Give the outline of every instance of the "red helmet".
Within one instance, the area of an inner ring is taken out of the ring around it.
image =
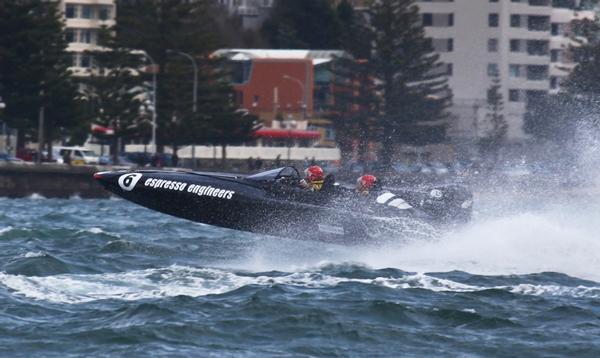
[[[363,175],[357,179],[357,189],[362,191],[363,190],[372,190],[377,183],[377,178],[373,175]]]
[[[304,171],[306,179],[311,182],[316,181],[322,181],[324,178],[324,173],[321,167],[317,166],[318,165],[314,165],[309,167]]]

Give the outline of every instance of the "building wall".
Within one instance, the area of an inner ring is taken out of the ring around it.
[[[313,71],[312,60],[308,59],[253,59],[249,80],[243,84],[236,84],[235,89],[242,94],[240,103],[241,107],[257,115],[269,125],[276,117],[278,113],[282,115],[284,119],[292,119],[298,121],[298,129],[304,129],[307,125],[300,122],[305,116],[303,103],[306,96],[306,118],[310,117],[313,111]],[[286,79],[286,75],[295,79]]]
[[[594,12],[553,8],[550,0],[496,0],[436,0],[418,2],[428,37],[432,37],[443,62],[451,64],[452,68],[449,84],[453,91],[455,101],[452,111],[456,118],[448,134],[457,142],[472,140],[473,135],[482,136],[490,125],[485,120],[487,91],[492,82],[492,73],[497,72],[501,81],[501,91],[505,104],[505,117],[509,123],[509,139],[518,141],[526,138],[523,128],[528,96],[543,93],[554,93],[558,91],[560,80],[569,74],[560,68],[573,67],[567,52],[569,43],[569,22],[576,18],[593,18]],[[539,28],[535,21],[548,24]],[[531,48],[541,44],[541,49]],[[497,21],[497,26],[492,26]]]
[[[232,14],[239,15],[242,19],[242,26],[246,29],[258,29],[262,24],[264,20],[268,17],[275,0],[215,0],[222,6],[228,9],[229,13]]]
[[[110,27],[115,25],[116,11],[115,0],[61,0],[61,7],[65,21],[67,39],[69,42],[68,51],[72,52],[73,56],[73,64],[72,69],[76,75],[85,75],[88,68],[92,65],[91,58],[84,53],[84,51],[93,49],[97,44],[97,31],[102,26]]]

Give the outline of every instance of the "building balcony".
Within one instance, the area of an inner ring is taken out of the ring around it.
[[[590,10],[580,11],[576,11],[568,9],[558,8],[553,8],[551,15],[551,23],[569,23],[574,20],[579,19],[588,19],[593,20],[595,17],[595,12]]]
[[[546,90],[550,89],[549,76],[543,79],[537,80],[531,80],[524,77],[520,77],[516,78],[514,77],[510,77],[507,83],[507,87],[522,90]]]
[[[236,13],[241,16],[258,16],[260,12],[259,12],[258,8],[252,7],[240,7],[236,9]]]
[[[548,16],[552,14],[553,8],[548,0],[549,5],[532,5],[534,0],[530,0],[532,1],[519,3],[513,2],[509,2],[509,10],[511,14],[529,14],[544,15],[548,15]],[[538,3],[537,1],[534,3]]]
[[[71,19],[66,19],[65,24],[65,28],[99,28],[103,26],[110,27],[116,24],[115,20],[109,20],[89,19],[73,18]]]
[[[87,5],[113,5],[115,4],[115,0],[64,0],[65,5],[66,4],[75,4],[80,5],[78,4]]]
[[[548,65],[550,62],[550,52],[546,55],[540,56],[534,55],[530,55],[526,52],[510,52],[508,58],[510,63],[522,65]]]
[[[526,40],[547,40],[550,36],[550,28],[546,31],[532,31],[525,27],[509,27],[506,32],[506,36],[510,38]]]

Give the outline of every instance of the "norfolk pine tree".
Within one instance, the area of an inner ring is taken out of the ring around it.
[[[489,129],[483,138],[479,139],[478,143],[482,151],[492,155],[493,163],[497,163],[499,150],[503,144],[508,130],[508,124],[504,117],[503,108],[504,105],[502,95],[500,91],[501,87],[499,75],[497,72],[492,79],[492,84],[488,90],[487,97],[487,110],[486,119]]]
[[[249,138],[250,132],[247,120],[231,110],[230,96],[223,91],[223,87],[227,87],[226,93],[233,91],[226,83],[226,73],[217,69],[221,64],[220,60],[213,58],[212,53],[219,48],[221,43],[218,34],[218,25],[213,15],[216,10],[214,2],[209,0],[188,1],[184,0],[120,0],[116,30],[118,39],[124,47],[146,51],[159,64],[158,83],[158,125],[157,138],[160,150],[162,146],[171,144],[175,146],[194,143],[209,143],[212,139],[208,134],[212,125],[220,125],[219,120],[229,123],[232,143],[238,141],[238,129],[244,129],[244,136]],[[176,54],[177,50],[190,54],[196,61],[199,67],[198,108],[196,113],[192,112],[193,67],[190,61]],[[227,142],[227,133],[223,132],[219,142]],[[215,102],[216,94],[224,96]],[[169,53],[170,49],[176,51]]]
[[[373,40],[371,44],[369,66],[376,83],[376,91],[381,93],[381,102],[377,118],[382,129],[379,159],[384,166],[390,166],[396,143],[420,144],[433,143],[444,140],[446,124],[444,120],[448,117],[446,109],[450,104],[451,93],[447,84],[447,74],[441,70],[443,65],[439,62],[439,56],[435,54],[430,39],[426,38],[415,0],[373,0],[367,11],[368,22],[365,29]]]
[[[143,62],[139,54],[134,54],[130,49],[120,47],[111,29],[104,27],[99,30],[98,39],[99,48],[87,53],[93,57],[94,66],[89,71],[89,77],[82,79],[83,89],[83,95],[88,105],[88,112],[93,119],[94,123],[113,129],[111,152],[114,163],[119,164],[119,155],[122,148],[122,140],[141,136],[144,132],[148,133],[148,125],[145,124],[140,112],[140,107],[143,103],[144,93],[150,93],[152,88],[144,89],[143,74],[139,71]]]
[[[22,148],[26,139],[37,139],[38,115],[41,107],[45,107],[45,133],[49,135],[43,140],[51,146],[51,140],[72,134],[74,128],[78,128],[82,119],[75,85],[68,69],[71,63],[71,55],[66,51],[67,45],[63,31],[62,17],[59,9],[60,1],[32,0],[0,1],[0,81],[4,88],[2,96],[6,106],[2,113],[3,119],[10,126],[19,130],[18,146]]]

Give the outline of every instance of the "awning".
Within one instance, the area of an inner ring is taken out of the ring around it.
[[[113,128],[105,127],[100,125],[94,124],[93,125],[92,123],[91,128],[92,133],[96,134],[107,135],[114,135],[114,130]]]
[[[292,139],[320,139],[321,134],[317,131],[292,130],[280,129],[272,129],[269,128],[265,129],[261,129],[254,132],[254,136],[263,138]]]

